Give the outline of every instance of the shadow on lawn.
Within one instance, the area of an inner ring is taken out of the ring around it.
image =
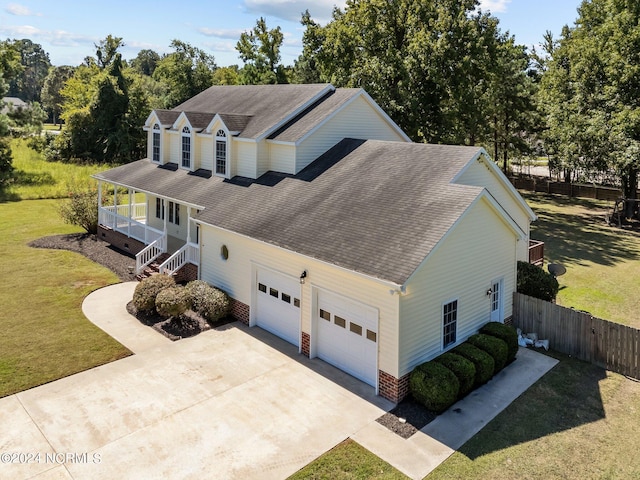
[[[534,212],[538,215],[538,220],[532,224],[531,237],[545,242],[545,256],[549,262],[584,265],[588,261],[601,265],[612,266],[623,260],[637,260],[640,256],[636,245],[637,234],[609,226],[605,221],[606,208],[602,202],[589,199],[576,198],[570,199],[548,195],[526,196]],[[562,210],[561,212],[549,212],[536,207],[537,198]]]
[[[551,356],[560,360],[558,364],[469,441],[461,447],[458,451],[469,458],[474,459],[493,452],[541,438],[556,433],[570,430],[577,427],[604,419],[606,415],[600,392],[599,382],[606,378],[606,371],[593,365],[558,354],[549,352]]]

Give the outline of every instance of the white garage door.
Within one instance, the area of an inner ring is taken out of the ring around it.
[[[318,291],[318,309],[316,313],[317,331],[318,335],[317,346],[318,357],[322,359],[372,386],[376,386],[377,372],[377,357],[378,317],[377,310],[363,305],[338,295],[322,291]]]
[[[261,327],[299,347],[300,309],[300,285],[298,280],[272,271],[262,269],[258,271],[257,277],[256,308],[256,324]]]

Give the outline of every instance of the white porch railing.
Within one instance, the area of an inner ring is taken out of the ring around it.
[[[138,220],[146,219],[146,204],[135,204],[134,207],[135,218],[129,216],[129,205],[99,207],[98,223],[103,226],[108,227],[115,231],[117,231],[148,245],[159,239],[160,237],[164,236],[164,232],[149,226]]]
[[[192,243],[187,243],[161,264],[159,268],[159,272],[171,275],[178,271],[183,266],[188,263],[192,263],[199,266],[199,245]]]
[[[144,269],[148,265],[166,251],[167,239],[166,235],[163,234],[162,236],[151,243],[137,254],[136,255],[136,274],[140,274]]]

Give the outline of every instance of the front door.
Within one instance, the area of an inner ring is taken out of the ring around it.
[[[491,311],[490,320],[496,322],[503,322],[503,317],[502,313],[503,309],[503,280],[498,280],[493,282],[492,281],[491,294]]]

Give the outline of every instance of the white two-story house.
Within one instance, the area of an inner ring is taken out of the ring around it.
[[[414,367],[459,344],[486,322],[510,319],[517,261],[529,259],[529,225],[535,215],[481,147],[414,144],[363,90],[334,88],[330,85],[274,85],[266,86],[214,86],[173,109],[152,111],[147,120],[148,158],[95,175],[102,191],[116,187],[123,192],[111,206],[100,201],[100,236],[136,256],[139,270],[162,254],[169,256],[160,269],[171,274],[181,271],[184,278],[200,278],[226,291],[233,300],[233,314],[239,321],[265,329],[297,346],[302,355],[320,358],[353,375],[393,402],[407,394],[409,374]]]

